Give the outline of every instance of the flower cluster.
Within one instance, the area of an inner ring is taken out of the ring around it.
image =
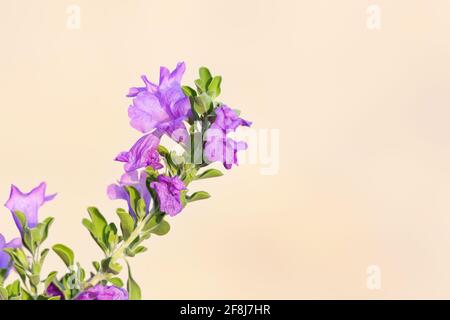
[[[66,274],[60,275],[54,271],[43,277],[40,270],[50,249],[42,247],[54,218],[49,217],[41,221],[38,216],[39,209],[56,195],[46,195],[46,183],[42,183],[28,193],[23,192],[13,184],[10,196],[5,205],[11,212],[21,237],[7,242],[0,233],[0,299],[73,300],[124,300],[141,298],[141,290],[132,275],[128,259],[147,250],[141,243],[152,236],[161,236],[169,233],[170,227],[166,218],[178,215],[188,203],[210,197],[206,191],[189,192],[188,186],[193,181],[222,176],[222,171],[207,167],[214,162],[221,162],[227,170],[238,164],[237,153],[247,148],[246,142],[233,140],[229,134],[236,131],[239,126],[251,126],[250,122],[239,117],[239,112],[217,100],[221,90],[221,76],[213,76],[206,67],[199,68],[199,78],[195,82],[195,89],[180,84],[186,68],[184,63],[178,63],[173,71],[161,66],[159,83],[150,82],[146,76],[141,76],[145,86],[131,88],[126,96],[132,99],[128,111],[131,126],[143,135],[127,150],[115,156],[115,161],[123,163],[123,172],[119,180],[106,188],[110,199],[126,201],[127,209],[117,208],[119,223],[109,222],[96,207],[88,207],[89,218],[82,219],[83,224],[104,254],[104,258],[92,263],[94,269],[89,273],[77,262],[73,251],[67,245],[55,244],[51,248],[61,259],[67,268]],[[170,151],[161,144],[164,139],[170,139],[180,146],[181,153]],[[5,287],[4,283],[13,268],[20,278]],[[121,277],[124,262],[128,269],[126,287]]]

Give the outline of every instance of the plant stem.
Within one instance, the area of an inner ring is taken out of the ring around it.
[[[139,222],[134,231],[130,235],[127,240],[123,241],[119,247],[108,257],[111,258],[111,264],[120,259],[123,258],[125,251],[134,240],[139,237],[146,223],[150,219],[151,215],[147,215],[141,222]],[[94,286],[101,281],[106,280],[113,276],[113,275],[107,272],[101,270],[82,286],[86,288]]]
[[[138,237],[139,237],[142,231],[142,230],[149,219],[150,219],[151,215],[149,214],[137,225],[136,229],[132,232],[127,240],[122,243],[119,247],[111,256],[111,262],[114,262],[119,259],[123,257],[124,252],[129,245]]]

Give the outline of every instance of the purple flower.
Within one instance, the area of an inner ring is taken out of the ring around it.
[[[233,164],[238,165],[237,152],[243,150],[247,150],[247,145],[245,142],[241,141],[238,142],[232,139],[227,137],[221,133],[214,135],[211,134],[213,129],[209,129],[207,133],[207,141],[204,149],[204,153],[206,160],[210,163],[218,161],[222,162],[226,169],[231,169]]]
[[[9,199],[5,205],[12,213],[16,224],[19,230],[22,232],[22,227],[19,219],[15,216],[15,212],[19,211],[25,214],[27,222],[27,226],[30,228],[34,228],[38,223],[38,211],[41,206],[46,202],[52,200],[57,194],[49,195],[45,196],[46,188],[46,183],[42,182],[39,186],[35,188],[28,193],[24,193],[19,190],[16,186],[12,185]]]
[[[112,286],[104,286],[98,284],[86,290],[77,295],[74,300],[128,300],[128,293],[125,289]]]
[[[250,122],[238,117],[235,111],[225,105],[223,105],[215,109],[216,116],[215,120],[205,134],[206,141],[204,151],[205,158],[210,163],[218,161],[222,162],[226,169],[231,169],[233,164],[238,165],[237,152],[239,151],[247,149],[247,144],[242,141],[238,142],[226,136],[229,132],[233,132],[240,126],[251,126],[251,122]]]
[[[107,189],[107,193],[110,199],[114,200],[117,199],[121,199],[127,201],[130,213],[136,218],[136,213],[132,209],[130,202],[130,198],[127,192],[124,187],[127,186],[131,186],[135,188],[139,192],[140,196],[144,199],[146,206],[147,214],[150,208],[151,196],[146,184],[147,176],[146,172],[141,172],[139,176],[138,171],[134,171],[127,173],[123,174],[118,184],[111,184]]]
[[[178,214],[183,208],[180,197],[180,190],[187,190],[184,184],[180,178],[176,176],[172,177],[161,175],[159,175],[157,181],[153,181],[150,185],[151,188],[155,190],[158,198],[160,207],[160,211],[166,213],[170,216],[174,216]]]
[[[20,238],[16,238],[12,240],[9,242],[7,242],[2,234],[0,234],[0,269],[6,269],[5,278],[9,273],[9,272],[12,267],[12,263],[10,259],[10,256],[2,249],[11,248],[17,248],[21,247],[22,243]]]
[[[226,133],[236,130],[239,126],[244,126],[251,127],[251,122],[245,120],[239,117],[234,110],[225,105],[223,105],[216,108],[215,111],[216,117],[213,124],[212,123],[211,128],[215,129],[219,129]]]
[[[128,111],[131,126],[143,133],[153,132],[158,135],[167,134],[178,142],[185,142],[188,137],[187,131],[183,123],[191,113],[191,108],[189,98],[185,96],[181,88],[180,82],[185,70],[185,63],[178,63],[174,71],[170,72],[167,68],[161,66],[159,85],[153,84],[144,76],[141,77],[145,84],[145,87],[137,87],[131,88],[127,96],[133,98],[133,102]]]
[[[160,139],[151,133],[140,138],[131,148],[128,152],[121,152],[114,160],[121,162],[125,162],[124,168],[126,172],[133,171],[145,167],[150,166],[156,170],[157,170],[163,167],[160,162],[159,154],[157,149]]]
[[[65,298],[63,293],[53,282],[47,287],[46,292],[47,296],[54,297],[60,296],[60,300],[65,300]]]

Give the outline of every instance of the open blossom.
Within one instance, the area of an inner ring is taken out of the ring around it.
[[[87,289],[79,294],[74,300],[128,300],[128,293],[125,289],[114,286],[106,286],[97,284],[93,287]]]
[[[216,116],[215,120],[205,134],[206,136],[206,141],[204,151],[205,158],[210,163],[218,161],[222,162],[226,169],[231,169],[233,164],[238,165],[237,151],[247,150],[247,144],[242,141],[236,141],[226,136],[229,132],[233,132],[240,126],[251,126],[251,122],[245,120],[239,117],[234,110],[225,105],[222,105],[215,110]]]
[[[222,162],[226,169],[231,169],[233,164],[238,165],[237,151],[247,150],[247,143],[242,141],[238,142],[220,133],[216,135],[211,135],[212,131],[211,128],[207,134],[207,139],[204,150],[204,154],[207,161],[211,163],[218,161]]]
[[[127,201],[130,213],[136,218],[136,214],[131,207],[129,194],[127,192],[124,187],[126,186],[130,186],[134,187],[145,201],[147,213],[148,213],[150,208],[151,196],[146,184],[147,174],[144,172],[133,171],[128,173],[123,174],[118,184],[111,184],[107,189],[107,193],[110,199],[114,200],[117,199],[121,199]]]
[[[225,105],[221,105],[215,109],[216,118],[211,126],[211,128],[215,129],[219,129],[225,132],[225,133],[229,132],[234,131],[240,126],[244,126],[251,127],[251,122],[245,120],[239,117],[235,111]]]
[[[133,171],[145,167],[150,166],[157,170],[163,167],[160,162],[160,158],[157,149],[160,139],[152,134],[147,134],[139,139],[131,148],[128,152],[121,152],[114,160],[121,162],[125,162],[124,168],[126,172]]]
[[[167,134],[178,142],[185,142],[188,136],[186,129],[183,123],[190,115],[191,109],[189,98],[185,96],[181,88],[180,82],[185,70],[185,63],[178,63],[174,71],[170,72],[166,67],[161,67],[159,85],[157,85],[149,81],[146,76],[141,76],[146,87],[137,87],[131,88],[127,96],[133,98],[133,102],[128,111],[131,126],[143,133],[153,132],[158,135]]]
[[[2,234],[0,234],[0,269],[6,270],[6,272],[5,276],[6,276],[10,273],[9,272],[12,267],[12,262],[9,255],[5,252],[4,251],[3,249],[10,248],[17,248],[21,247],[22,243],[20,238],[16,238],[12,240],[9,242],[7,242]]]
[[[17,188],[16,186],[12,185],[9,199],[5,205],[12,213],[16,224],[19,230],[22,232],[22,228],[21,224],[19,220],[14,213],[18,211],[23,212],[26,218],[28,227],[33,228],[37,226],[38,222],[38,211],[41,206],[46,202],[52,200],[57,194],[50,195],[46,195],[46,183],[42,182],[39,186],[35,188],[28,193],[24,193]]]
[[[161,175],[157,177],[157,181],[153,181],[150,185],[156,192],[159,202],[160,207],[160,211],[166,213],[170,216],[174,216],[178,214],[183,208],[180,197],[180,192],[186,188],[182,180],[178,176],[172,177]]]

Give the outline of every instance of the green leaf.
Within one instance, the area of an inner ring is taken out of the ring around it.
[[[151,232],[159,236],[162,236],[166,234],[170,231],[170,226],[168,222],[164,220],[162,220]]]
[[[131,186],[125,186],[125,189],[128,194],[130,198],[130,205],[132,210],[136,213],[137,213],[138,209],[138,202],[140,198],[141,198],[139,193],[136,188],[135,188]]]
[[[106,252],[108,250],[106,245],[104,242],[104,232],[107,225],[107,221],[99,211],[96,207],[89,207],[88,210],[91,220],[87,219],[86,218],[82,220],[82,224],[87,228],[90,233],[92,237],[103,251]]]
[[[42,235],[41,231],[39,227],[34,228],[30,229],[31,237],[32,240],[35,244],[37,247],[42,242],[42,238],[43,234]]]
[[[120,221],[120,225],[122,232],[122,233],[124,240],[127,240],[133,231],[135,227],[135,222],[130,213],[123,209],[120,208],[116,210],[116,212],[119,217]]]
[[[93,261],[92,264],[97,272],[100,270],[100,263],[96,261]]]
[[[52,247],[52,248],[55,253],[61,258],[68,268],[74,264],[74,254],[72,250],[66,246],[62,244],[57,244]]]
[[[197,175],[195,179],[198,180],[223,176],[223,174],[220,170],[216,169],[210,169],[203,172],[198,175]]]
[[[23,212],[19,211],[15,211],[14,214],[18,219],[21,225],[23,230],[26,228],[27,228],[27,221],[26,216]]]
[[[127,262],[128,270],[128,275],[127,288],[129,295],[129,299],[132,300],[141,300],[141,290],[139,286],[133,278],[132,276],[130,267],[128,263]]]
[[[127,256],[133,257],[138,254],[147,251],[147,248],[143,246],[138,246],[135,248],[127,248],[126,253]]]
[[[154,213],[156,214],[152,214],[148,221],[146,223],[142,231],[145,233],[146,232],[152,232],[161,221],[163,221],[164,215],[162,214],[158,214]]]
[[[222,79],[221,76],[215,76],[210,83],[207,91],[208,95],[212,97],[213,99],[219,96],[221,92],[221,88],[220,87]]]
[[[41,239],[42,237],[41,243],[47,239],[49,231],[50,226],[53,224],[54,220],[54,218],[52,217],[47,217],[43,222],[39,224],[41,229],[42,234]]]
[[[27,258],[23,250],[21,249],[4,248],[3,251],[9,254],[12,259],[14,263],[14,266],[18,269],[28,270],[29,268],[29,263]]]
[[[110,250],[114,248],[118,242],[117,228],[114,223],[110,223],[105,229],[104,234],[104,241]]]
[[[0,288],[0,300],[8,300],[8,292],[5,288],[1,287]]]
[[[76,272],[78,275],[80,281],[84,281],[86,273],[86,271],[81,267],[80,263],[77,262],[77,268],[78,272]]]
[[[6,288],[8,295],[10,298],[11,300],[11,297],[20,297],[21,295],[21,289],[20,282],[21,281],[17,280],[15,281],[6,287]]]
[[[42,265],[43,265],[47,256],[49,252],[49,249],[47,248],[43,250],[40,255],[39,263]]]
[[[207,199],[211,197],[210,194],[204,191],[194,192],[191,196],[187,196],[187,200],[188,202],[192,202],[200,200]]]
[[[117,277],[115,277],[108,280],[112,285],[113,285],[117,287],[123,287],[124,285],[123,281],[119,278]]]
[[[89,207],[87,210],[91,218],[93,227],[94,227],[95,235],[101,238],[103,235],[104,230],[108,223],[104,217],[97,208],[93,207]]]
[[[0,269],[0,286],[1,288],[4,284],[4,281],[6,278],[8,271],[7,269]]]
[[[202,115],[208,112],[210,109],[212,105],[212,101],[210,95],[209,97],[206,93],[202,93],[201,95],[194,97],[194,110],[200,115]]]
[[[55,278],[57,274],[57,272],[55,271],[53,271],[49,273],[47,277],[44,281],[44,287],[46,290],[51,283],[52,283]]]
[[[188,97],[195,97],[197,95],[196,91],[192,88],[188,86],[182,86],[183,93]]]
[[[156,180],[159,175],[158,171],[153,168],[149,166],[150,167],[146,167],[145,172],[147,174],[148,178],[152,180],[152,181]]]
[[[122,266],[118,263],[112,262],[112,260],[111,258],[107,258],[103,260],[102,261],[102,269],[105,270],[105,271],[116,275],[120,273],[122,269]]]
[[[165,157],[165,156],[170,154],[170,151],[165,147],[161,145],[158,145],[157,149],[159,154],[164,157]]]
[[[21,300],[34,300],[33,296],[26,290],[23,287],[21,290]]]
[[[133,250],[134,254],[137,254],[145,252],[148,250],[146,247],[142,246],[139,246]]]
[[[201,67],[200,66],[199,71],[200,80],[202,80],[202,82],[206,84],[210,79],[211,81],[212,76],[208,68],[204,67]]]
[[[186,193],[187,195],[187,190],[182,190],[180,193],[180,200],[183,207],[184,208],[187,204]]]
[[[29,279],[31,284],[35,287],[37,287],[38,286],[40,282],[40,278],[39,274],[31,274],[33,275],[29,275]]]
[[[29,230],[27,226],[24,230],[23,228],[23,233],[22,238],[25,249],[26,248],[32,253],[34,253],[35,249],[35,244],[32,238],[32,235],[30,229]]]
[[[35,274],[39,274],[41,271],[41,264],[38,262],[34,263],[32,263],[31,270],[32,273]]]
[[[206,88],[205,85],[201,79],[198,79],[194,81],[195,85],[196,85],[197,91],[200,95],[201,94],[205,92],[206,92]]]
[[[136,211],[138,219],[141,220],[146,217],[146,209],[147,211],[145,200],[141,198],[139,198],[137,202],[137,206]]]

